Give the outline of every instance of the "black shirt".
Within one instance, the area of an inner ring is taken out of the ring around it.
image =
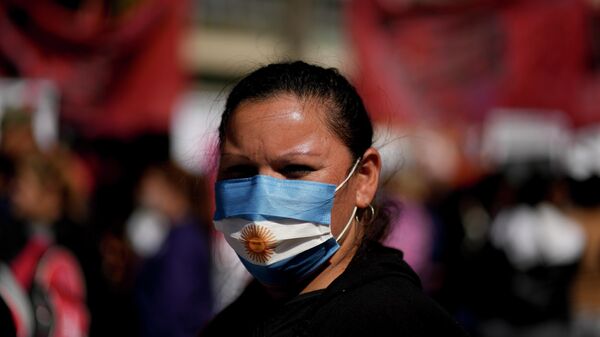
[[[382,336],[466,336],[466,334],[448,314],[422,292],[418,277],[403,260],[401,252],[373,242],[367,242],[361,247],[344,272],[325,289],[300,295],[288,301],[281,302],[272,299],[257,281],[252,282],[237,300],[219,314],[204,331],[202,336]]]

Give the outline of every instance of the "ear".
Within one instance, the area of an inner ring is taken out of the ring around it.
[[[371,203],[375,196],[378,185],[381,166],[381,158],[379,153],[375,148],[371,147],[366,150],[359,165],[356,180],[356,196],[355,205],[359,208],[366,208]]]

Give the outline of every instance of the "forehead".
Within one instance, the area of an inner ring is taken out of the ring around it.
[[[233,146],[243,150],[258,152],[262,151],[277,152],[294,149],[303,150],[303,147],[321,147],[321,151],[329,150],[329,147],[344,147],[340,140],[329,130],[326,117],[328,107],[317,99],[298,99],[295,95],[281,94],[264,100],[244,102],[234,111],[225,132],[224,148]]]

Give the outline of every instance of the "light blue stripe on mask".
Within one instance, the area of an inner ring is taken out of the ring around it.
[[[331,221],[331,213],[336,185],[310,181],[281,179],[261,175],[247,178],[218,181],[215,186],[215,194],[216,208],[214,220],[220,220],[226,218],[239,217],[252,221],[276,218],[284,218],[329,225]]]

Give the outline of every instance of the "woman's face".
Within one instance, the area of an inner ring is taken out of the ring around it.
[[[250,177],[256,175],[265,175],[282,179],[308,180],[338,185],[343,182],[354,162],[351,153],[338,137],[329,131],[325,118],[327,108],[315,100],[300,101],[295,96],[282,94],[265,100],[243,103],[234,111],[227,127],[221,153],[218,176],[218,180]],[[337,236],[349,219],[356,203],[354,179],[350,179],[336,194],[332,211],[332,235]]]

